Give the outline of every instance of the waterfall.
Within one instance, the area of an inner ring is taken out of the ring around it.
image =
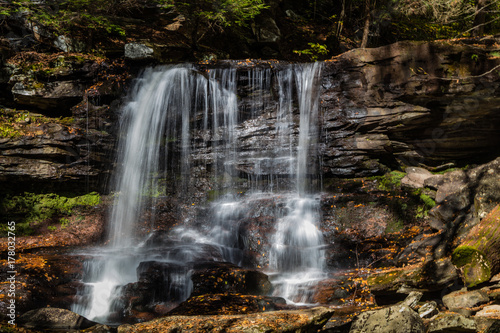
[[[188,299],[190,292],[189,265],[198,260],[228,261],[240,266],[244,258],[245,247],[239,234],[239,221],[253,214],[252,207],[263,198],[283,198],[284,205],[273,209],[276,222],[267,270],[275,287],[275,294],[297,303],[307,303],[311,283],[325,277],[322,233],[319,229],[319,202],[311,180],[317,172],[314,165],[314,150],[318,141],[319,89],[320,63],[299,65],[289,65],[274,71],[269,68],[251,68],[246,72],[237,72],[235,68],[212,69],[201,72],[191,65],[152,68],[145,70],[135,84],[121,110],[118,156],[114,182],[114,203],[110,212],[109,245],[96,251],[85,264],[84,288],[72,310],[94,320],[111,323],[110,315],[121,310],[121,293],[138,280],[140,273],[150,265],[163,265],[168,276],[165,283],[175,283],[175,295],[165,297],[178,302]],[[156,229],[155,218],[147,219],[144,213],[154,208],[157,200],[169,191],[186,200],[192,200],[192,187],[200,182],[192,172],[195,167],[203,171],[203,179],[212,179],[213,201],[204,201],[203,207],[193,207],[168,233],[158,236],[144,231]],[[238,100],[239,85],[244,80],[251,105],[244,105]],[[209,211],[210,218],[199,222],[195,208]],[[255,132],[270,138],[255,141]],[[240,175],[247,175],[247,181]]]

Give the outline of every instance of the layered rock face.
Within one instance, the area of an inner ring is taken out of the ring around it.
[[[465,164],[486,160],[498,154],[500,137],[496,134],[500,124],[499,100],[500,78],[495,68],[500,64],[500,58],[496,56],[497,42],[493,37],[480,40],[424,43],[418,42],[402,42],[374,49],[356,49],[343,54],[323,64],[321,83],[320,137],[317,151],[322,171],[326,177],[355,177],[377,174],[389,167],[422,164],[432,168],[450,162]],[[2,139],[2,179],[51,180],[58,179],[71,181],[83,177],[95,178],[106,168],[102,163],[113,147],[114,137],[109,135],[115,116],[106,106],[118,92],[116,82],[104,80],[105,85],[92,90],[92,75],[100,68],[98,63],[58,57],[53,61],[57,71],[44,73],[43,81],[13,65],[4,66],[4,71],[9,72],[8,86],[12,93],[14,105],[52,115],[74,116],[82,135],[70,135],[62,129],[48,128],[44,131],[45,138]],[[282,66],[277,62],[257,62],[253,63],[230,63],[236,68],[239,78],[239,106],[243,111],[236,134],[239,138],[238,149],[241,154],[253,149],[266,149],[276,144],[272,137],[271,120],[276,117],[275,102],[280,92],[274,79]],[[210,149],[212,142],[201,132],[193,133],[196,143],[193,152],[199,160],[215,154]],[[269,76],[271,84],[258,91],[250,86],[257,78],[248,70],[261,67],[261,79]],[[243,163],[235,168],[244,174],[254,176],[265,174],[267,170],[256,170]],[[79,168],[75,171],[75,161],[85,161]],[[295,120],[291,130],[296,133],[298,124]],[[220,63],[214,66],[226,67],[228,63]]]
[[[450,162],[462,164],[473,163],[498,155],[498,145],[500,137],[496,135],[500,122],[498,110],[500,77],[495,70],[500,62],[500,58],[490,56],[495,48],[487,46],[497,41],[490,39],[484,39],[473,45],[466,45],[467,41],[423,43],[413,42],[401,42],[374,49],[356,49],[341,55],[325,65],[322,96],[324,137],[323,172],[335,176],[360,176],[380,171],[377,161],[393,167],[399,165],[418,165],[437,166]]]

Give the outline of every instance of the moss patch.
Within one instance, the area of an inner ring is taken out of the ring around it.
[[[372,177],[372,179],[376,179],[379,183],[378,187],[380,190],[387,191],[391,191],[393,190],[401,187],[401,180],[405,177],[406,173],[400,171],[394,170],[382,176],[378,176]]]
[[[95,192],[80,196],[70,197],[61,196],[53,193],[47,194],[36,194],[27,192],[22,195],[11,196],[7,195],[0,203],[0,214],[2,217],[0,227],[2,231],[6,230],[7,221],[16,221],[16,229],[18,234],[30,234],[33,232],[32,227],[41,222],[51,219],[57,219],[62,226],[68,221],[64,216],[70,215],[77,207],[94,206],[98,205],[101,201],[100,195]]]
[[[52,118],[44,116],[43,115],[22,110],[0,108],[0,138],[17,138],[23,136],[33,136],[40,135],[43,131],[40,126],[40,125],[52,123],[66,126],[69,132],[76,132],[77,130],[71,127],[74,123],[74,118],[70,117],[66,117]]]
[[[475,248],[468,246],[460,246],[454,250],[452,257],[452,261],[455,266],[462,269],[464,277],[464,281],[467,287],[473,287],[481,283],[488,281],[491,277],[491,266],[485,255]]]

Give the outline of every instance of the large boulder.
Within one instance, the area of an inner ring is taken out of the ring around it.
[[[22,326],[29,329],[58,330],[76,330],[88,328],[97,324],[69,310],[57,308],[42,308],[40,309],[32,310],[25,313],[18,318],[17,323]]]
[[[487,281],[494,275],[500,272],[500,255],[497,250],[500,245],[500,235],[499,231],[500,225],[500,205],[498,205],[477,225],[472,229],[465,239],[453,252],[452,259],[454,264],[461,270],[464,281],[467,286],[472,287]]]
[[[425,327],[423,322],[417,312],[416,312],[406,305],[402,304],[373,311],[367,311],[360,314],[353,322],[349,333],[421,333],[425,332]]]
[[[241,268],[233,264],[221,262],[220,263],[212,262],[197,264],[193,267],[194,271],[191,275],[191,279],[193,284],[192,296],[213,293],[237,293],[249,295],[267,295],[271,290],[271,284],[266,274],[256,270],[247,269]]]

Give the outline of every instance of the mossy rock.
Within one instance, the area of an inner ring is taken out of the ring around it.
[[[467,287],[473,287],[487,281],[491,278],[491,264],[482,252],[469,246],[460,246],[453,252],[452,259],[453,264],[462,271],[464,282]]]
[[[497,205],[494,209],[475,226],[471,230],[464,241],[454,251],[452,257],[453,264],[462,271],[464,282],[468,287],[472,287],[487,281],[494,275],[500,272],[500,262],[498,248],[500,245],[500,205]]]

